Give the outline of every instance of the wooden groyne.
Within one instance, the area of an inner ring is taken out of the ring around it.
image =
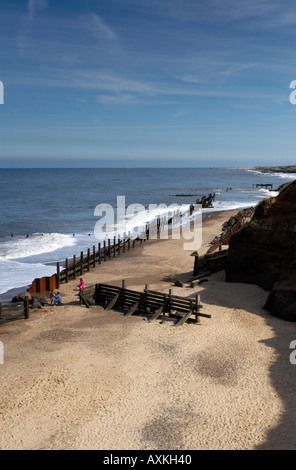
[[[253,184],[253,187],[260,188],[273,189],[273,184]]]
[[[107,311],[113,309],[121,312],[127,317],[134,315],[146,316],[151,322],[158,319],[167,319],[174,320],[176,326],[180,326],[187,321],[200,322],[200,317],[211,318],[211,315],[201,312],[202,306],[200,302],[200,295],[196,295],[195,300],[173,295],[171,289],[169,294],[150,290],[147,284],[143,292],[136,291],[128,289],[124,279],[121,287],[104,284],[96,284],[94,289],[89,290],[90,294],[84,293],[79,294],[82,301],[87,307],[90,307],[89,303],[88,296],[94,301],[95,305],[100,305]]]
[[[138,238],[133,240],[129,239],[131,238],[120,240],[113,239],[112,244],[110,239],[88,249],[86,255],[82,250],[79,257],[74,254],[72,260],[66,257],[63,269],[61,269],[61,263],[57,262],[56,267],[57,273],[49,277],[37,278],[32,283],[28,290],[31,295],[37,292],[48,292],[59,288],[62,283],[67,283],[71,280],[81,277],[84,273],[97,266],[128,251],[136,246],[138,244],[146,241]]]
[[[29,298],[25,297],[23,301],[24,302],[19,302],[15,304],[4,304],[0,303],[0,323],[23,319],[28,319],[29,317]]]
[[[146,224],[144,233],[140,236],[132,239],[130,235],[123,234],[122,239],[114,237],[113,240],[109,239],[95,245],[88,249],[86,253],[81,252],[79,256],[73,255],[72,259],[66,258],[62,270],[61,263],[57,261],[56,270],[56,274],[50,277],[37,278],[32,283],[28,291],[32,294],[39,292],[48,292],[59,288],[61,284],[69,282],[83,276],[84,273],[89,271],[99,265],[117,257],[134,248],[138,245],[146,242],[150,237],[150,231],[159,234],[164,231],[164,228],[185,216],[191,216],[194,210],[194,205],[190,205],[188,211],[181,215],[176,213],[168,220],[164,217],[159,217],[153,227]]]
[[[92,249],[88,249],[86,255],[81,251],[79,259],[74,254],[71,264],[67,257],[65,261],[65,266],[63,270],[60,270],[60,262],[57,263],[57,284],[68,283],[70,279],[75,279],[82,276],[84,272],[89,272],[91,268],[95,268],[96,266],[123,254],[136,246],[143,243],[147,240],[138,238],[132,240],[129,238],[117,239],[114,237],[112,244],[110,239],[92,247]]]

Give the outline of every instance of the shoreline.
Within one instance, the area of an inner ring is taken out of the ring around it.
[[[10,303],[14,296],[19,294],[25,291],[29,288],[30,285],[23,285],[21,286],[17,286],[7,290],[6,292],[0,293],[0,302],[5,303]],[[221,213],[221,216],[224,217],[224,214],[230,213],[229,217],[235,213],[243,209],[218,210],[215,210],[211,211],[210,209],[206,209],[208,210],[202,214],[202,217],[203,223],[210,218],[211,218],[217,214],[216,218],[220,217],[217,215]],[[56,266],[56,263],[52,262],[47,262],[49,263],[44,263],[45,265]],[[34,279],[32,279],[33,283]]]
[[[4,343],[5,359],[1,370],[0,449],[92,450],[213,450],[290,449],[295,448],[293,432],[296,413],[294,396],[295,382],[289,358],[289,344],[296,336],[296,325],[271,317],[263,308],[267,293],[257,286],[226,283],[222,272],[211,275],[208,282],[194,288],[174,286],[175,277],[192,275],[193,260],[189,252],[183,251],[182,240],[151,240],[123,256],[110,261],[83,276],[86,286],[99,282],[121,285],[122,279],[126,279],[128,288],[141,291],[147,282],[152,290],[167,292],[173,288],[173,293],[188,298],[200,294],[204,312],[212,315],[212,319],[203,319],[199,325],[185,324],[176,329],[171,322],[148,322],[137,316],[125,317],[114,311],[106,311],[99,307],[89,309],[79,305],[75,280],[61,286],[63,306],[31,311],[29,319],[0,325],[0,340]],[[217,218],[207,217],[203,225],[203,243],[201,252],[206,251],[208,243],[221,232],[221,226],[229,217],[220,213]]]

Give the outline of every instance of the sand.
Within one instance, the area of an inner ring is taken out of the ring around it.
[[[0,366],[0,421],[1,425],[0,448],[23,450],[33,449],[108,450],[291,449],[296,448],[294,434],[296,419],[296,408],[294,399],[296,367],[289,362],[291,340],[296,340],[296,325],[271,317],[263,308],[268,293],[253,285],[226,283],[222,272],[210,276],[207,282],[196,288],[173,286],[176,278],[185,280],[192,274],[193,262],[190,252],[183,250],[183,240],[148,241],[131,251],[92,270],[84,276],[86,285],[102,282],[119,285],[124,278],[131,289],[142,290],[147,282],[152,289],[189,297],[200,293],[204,312],[212,315],[212,319],[202,318],[199,325],[187,323],[177,329],[172,322],[149,322],[137,316],[127,318],[114,311],[105,312],[101,307],[90,309],[79,305],[75,281],[61,285],[64,306],[32,311],[29,319],[3,324],[0,328],[0,338],[4,346],[4,364]],[[222,222],[231,216],[231,212],[211,214],[203,223],[203,245],[199,253],[204,253],[212,239],[221,232]]]

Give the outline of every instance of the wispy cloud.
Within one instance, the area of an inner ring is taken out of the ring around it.
[[[114,95],[100,95],[96,97],[96,102],[100,104],[125,104],[132,103],[134,100],[134,96],[130,93],[126,94]]]
[[[209,17],[216,20],[226,21],[241,20],[252,18],[256,18],[272,14],[279,6],[283,7],[283,4],[277,0],[250,0],[243,2],[239,2],[235,0],[211,0],[142,0],[139,5],[139,0],[128,0],[130,4],[134,5],[134,8],[140,8],[148,10],[153,10],[154,14],[173,19],[177,22],[190,22],[195,21],[201,17],[205,19]]]
[[[224,70],[220,72],[217,74],[222,76],[224,80],[226,80],[232,76],[239,74],[244,71],[250,68],[254,67],[259,64],[252,63],[248,63],[244,64],[232,64],[229,66]]]
[[[111,41],[115,41],[117,40],[117,36],[113,30],[108,26],[107,25],[99,15],[91,12],[84,17],[83,24],[84,28],[87,30],[96,38],[106,39]]]
[[[151,11],[160,17],[172,20],[176,23],[190,23],[195,22],[202,18],[206,21],[208,20],[220,23],[231,23],[239,28],[250,29],[258,29],[274,27],[279,28],[296,24],[296,19],[295,4],[293,0],[287,0],[283,2],[279,0],[250,0],[242,2],[235,0],[201,0],[143,0],[140,2],[137,0],[126,0],[136,9],[138,8],[147,12]]]
[[[200,79],[193,75],[185,75],[181,77],[181,81],[182,80],[185,82],[191,83],[195,83],[196,84],[200,82]]]
[[[46,0],[29,0],[28,3],[28,11],[30,19],[33,20],[34,17],[36,12],[42,10],[46,9],[48,5]]]
[[[27,13],[20,18],[21,27],[16,37],[16,42],[18,49],[19,55],[23,58],[31,57],[36,49],[34,42],[32,38],[32,30],[34,26],[34,22],[36,14],[39,11],[46,9],[48,6],[47,0],[28,0],[27,7]]]
[[[186,109],[183,109],[179,111],[174,114],[173,117],[176,119],[180,117],[184,116],[190,113],[190,110]]]
[[[49,71],[51,72],[37,75],[27,73],[20,76],[8,76],[10,83],[21,83],[22,85],[70,88],[78,90],[84,89],[96,93],[95,101],[102,104],[147,103],[155,104],[166,101],[168,104],[173,103],[172,99],[179,97],[195,97],[202,96],[232,98],[251,99],[274,99],[282,97],[282,90],[269,89],[268,87],[252,87],[252,88],[240,86],[218,88],[212,84],[204,84],[201,86],[175,86],[175,84],[163,82],[157,80],[152,82],[137,80],[120,75],[113,72],[79,69],[73,70],[56,68]]]

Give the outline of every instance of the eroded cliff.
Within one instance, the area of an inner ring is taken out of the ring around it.
[[[282,187],[279,194],[276,198],[270,198],[263,201],[257,206],[252,221],[232,236],[229,242],[229,254],[226,269],[226,281],[257,284],[266,290],[271,292],[266,303],[266,307],[272,314],[291,321],[296,321],[296,180],[289,184]]]

